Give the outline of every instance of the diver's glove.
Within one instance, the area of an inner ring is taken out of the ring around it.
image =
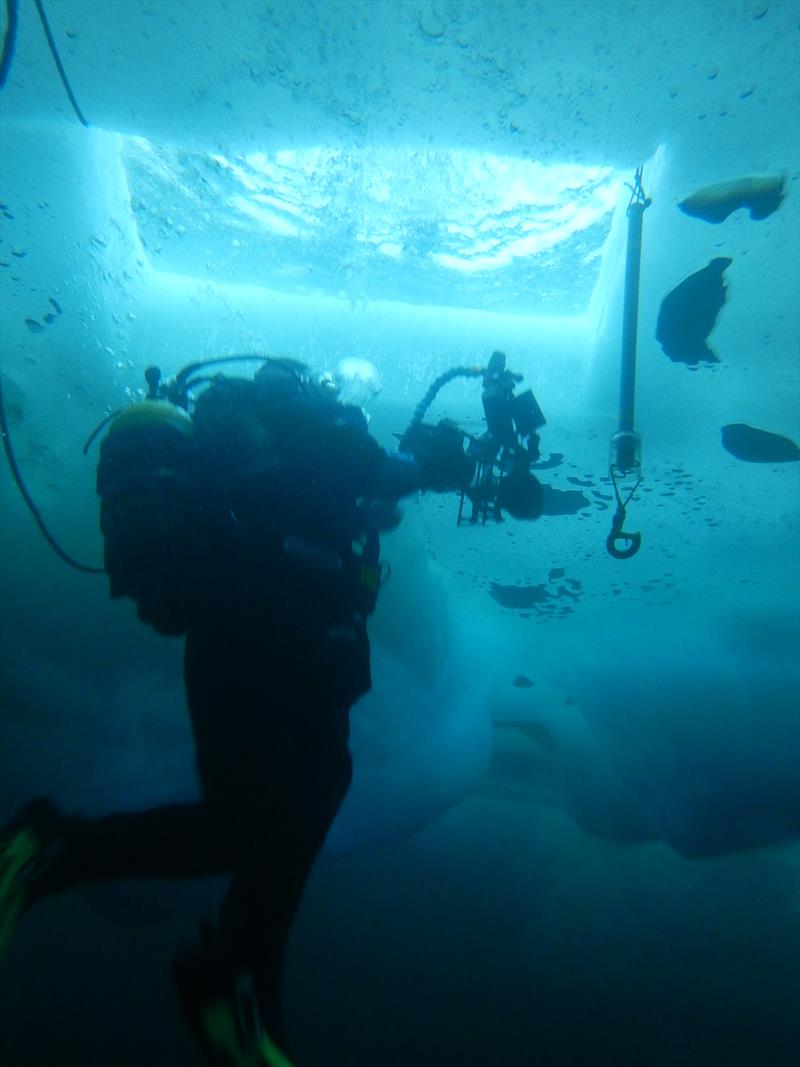
[[[472,480],[475,463],[464,451],[464,434],[451,421],[443,420],[435,426],[419,422],[411,425],[399,443],[399,452],[411,454],[421,471],[421,488],[442,491],[467,488]]]

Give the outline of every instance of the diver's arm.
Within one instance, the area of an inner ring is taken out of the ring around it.
[[[473,477],[475,462],[464,453],[462,433],[453,424],[445,423],[433,426],[417,422],[403,435],[397,454],[383,453],[384,458],[378,474],[378,491],[373,495],[386,499],[399,499],[419,490],[431,490],[439,492],[467,489]]]
[[[394,454],[384,452],[376,480],[376,490],[374,494],[378,499],[393,500],[398,500],[423,488],[424,482],[421,468],[411,453],[401,451]]]

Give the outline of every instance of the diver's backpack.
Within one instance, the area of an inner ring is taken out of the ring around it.
[[[363,462],[363,449],[379,448],[366,433],[366,421],[361,410],[341,404],[302,375],[293,360],[269,360],[252,380],[219,376],[197,380],[206,387],[195,400],[191,417],[185,407],[185,393],[173,401],[155,396],[133,404],[113,418],[101,447],[97,476],[106,569],[112,598],[129,597],[136,601],[138,616],[163,634],[181,635],[195,618],[236,592],[229,583],[233,572],[241,585],[237,560],[257,568],[263,577],[273,562],[281,572],[306,574],[307,582],[336,599],[359,602],[359,610],[366,615],[374,608],[378,578],[367,590],[363,576],[377,574],[377,534],[372,537],[363,557],[352,554],[351,539],[347,538],[347,559],[305,537],[304,530],[284,529],[273,515],[288,511],[307,512],[306,489],[296,467],[297,456],[323,458],[319,481],[328,492],[335,479],[325,477],[333,459],[325,450],[326,429],[334,427],[344,449],[333,473],[342,474],[345,497],[350,467]]]

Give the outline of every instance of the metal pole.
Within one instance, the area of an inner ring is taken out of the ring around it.
[[[643,215],[646,204],[635,200],[629,207],[624,296],[619,411],[619,432],[630,433],[634,428],[637,329]],[[635,463],[635,447],[630,437],[621,437],[617,444],[617,466],[622,471],[629,471]]]
[[[642,166],[636,169],[635,184],[630,186],[632,194],[627,213],[628,223],[624,294],[618,431],[611,440],[609,472],[613,484],[618,505],[606,543],[607,551],[616,559],[628,559],[637,553],[641,544],[641,533],[624,531],[627,506],[642,478],[641,455],[641,442],[634,428],[637,329],[643,213],[650,203],[642,187]],[[625,499],[621,496],[619,481],[632,476],[636,481]]]

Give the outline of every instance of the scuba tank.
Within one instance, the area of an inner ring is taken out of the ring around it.
[[[147,398],[111,414],[93,432],[83,449],[86,454],[97,434],[107,429],[100,447],[96,486],[101,503],[100,525],[104,540],[104,568],[109,577],[111,598],[129,597],[137,603],[137,615],[161,634],[181,636],[200,606],[199,578],[208,563],[208,525],[218,518],[219,500],[210,497],[249,457],[248,402],[254,391],[253,382],[206,375],[210,366],[256,360],[265,366],[255,385],[268,387],[274,403],[302,386],[301,363],[256,355],[222,357],[187,365],[171,381],[163,382],[157,366],[146,369]],[[204,386],[209,386],[196,402],[191,391]]]
[[[130,597],[136,602],[138,616],[164,635],[180,635],[186,631],[192,595],[194,530],[202,507],[191,417],[185,409],[171,401],[155,397],[136,402],[112,417],[101,445],[97,474],[97,491],[101,500],[100,524],[104,539],[104,564],[109,577],[111,598]]]

